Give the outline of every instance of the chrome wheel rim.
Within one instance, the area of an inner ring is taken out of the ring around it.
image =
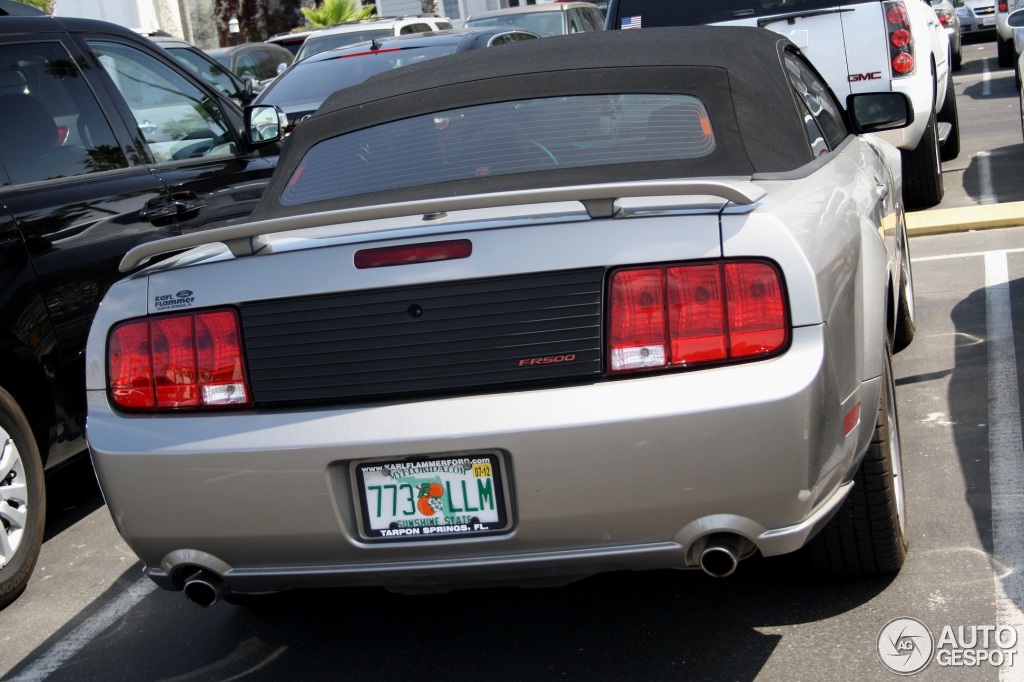
[[[21,455],[13,439],[4,429],[0,427],[0,442],[3,446],[0,450],[0,568],[4,567],[12,560],[20,545],[24,536],[29,506],[27,480]]]
[[[891,366],[887,366],[886,386],[886,413],[889,447],[889,455],[893,480],[897,516],[901,537],[905,537],[905,498],[904,481],[898,423],[894,379],[893,381]]]

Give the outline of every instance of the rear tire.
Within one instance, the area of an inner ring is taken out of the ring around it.
[[[905,150],[901,152],[904,175],[903,195],[906,207],[912,209],[929,208],[939,203],[944,195],[944,187],[941,169],[940,152],[936,130],[936,119],[934,113],[930,117],[926,128],[916,149],[909,151]]]
[[[36,441],[26,417],[12,396],[0,387],[0,610],[14,601],[25,589],[39,556],[44,531],[46,502],[43,470]]]
[[[1003,40],[997,36],[997,52],[998,66],[1004,68],[1013,66],[1015,59],[1015,49],[1013,39]]]
[[[944,104],[937,117],[938,121],[951,124],[952,128],[948,137],[941,147],[941,161],[949,161],[957,158],[961,148],[957,103],[951,74],[947,79],[946,98]]]
[[[851,576],[880,575],[899,571],[905,560],[908,547],[905,524],[905,502],[898,422],[890,357],[887,351],[883,371],[881,396],[877,412],[875,430],[871,443],[855,476],[853,489],[836,514],[808,546],[810,557],[816,568],[829,574]]]
[[[904,231],[904,242],[903,261],[901,265],[900,280],[899,285],[900,287],[895,318],[895,326],[892,347],[895,354],[907,348],[913,340],[916,333],[916,313],[912,269],[909,247],[909,241]]]

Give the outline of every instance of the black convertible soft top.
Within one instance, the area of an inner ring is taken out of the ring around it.
[[[285,147],[270,187],[252,217],[258,220],[354,206],[550,186],[636,180],[714,176],[749,176],[755,173],[791,171],[813,160],[802,120],[782,60],[783,52],[797,49],[785,37],[761,28],[700,26],[599,32],[547,38],[468,52],[395,69],[333,94],[310,119],[295,128]],[[463,107],[536,98],[629,93],[694,95],[704,103],[716,129],[717,145],[713,153],[697,159],[620,163],[580,168],[554,168],[540,172],[474,178],[426,184],[284,207],[279,200],[307,151],[321,141],[388,122]]]

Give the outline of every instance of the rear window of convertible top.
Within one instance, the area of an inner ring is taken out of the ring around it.
[[[619,94],[544,98],[488,104],[450,110],[398,120],[323,140],[310,148],[291,177],[279,200],[282,205],[291,206],[369,193],[456,180],[566,168],[651,161],[693,159],[711,154],[717,143],[704,103],[691,95]]]

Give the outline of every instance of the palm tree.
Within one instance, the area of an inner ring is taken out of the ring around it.
[[[47,13],[52,15],[52,0],[20,0],[24,3],[42,10]]]
[[[371,17],[375,11],[375,5],[361,6],[358,0],[324,0],[316,9],[302,8],[303,13],[310,24],[317,29],[334,24],[343,23]]]

